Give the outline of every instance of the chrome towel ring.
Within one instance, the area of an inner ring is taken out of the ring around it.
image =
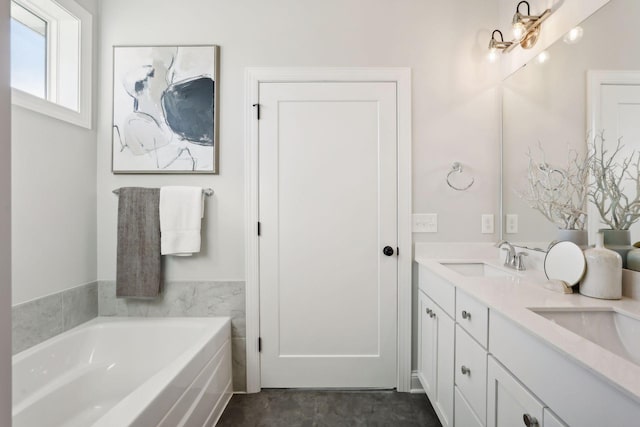
[[[470,188],[474,183],[476,178],[471,177],[469,184],[463,187],[458,187],[452,184],[450,180],[452,174],[457,173],[463,174],[463,168],[462,164],[458,162],[454,162],[452,165],[452,168],[447,175],[446,181],[449,187],[455,190],[460,191],[464,191]]]

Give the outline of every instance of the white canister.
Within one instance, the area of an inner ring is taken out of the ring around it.
[[[580,293],[586,296],[602,299],[620,299],[622,295],[622,257],[616,252],[608,249],[604,247],[604,238],[603,233],[599,232],[596,239],[596,246],[584,251],[586,262],[586,273],[583,279],[580,283]]]

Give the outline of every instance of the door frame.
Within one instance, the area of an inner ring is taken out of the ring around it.
[[[587,108],[586,125],[588,135],[594,135],[600,126],[599,119],[601,115],[601,86],[606,85],[640,85],[640,72],[632,70],[587,70],[587,93],[586,104]],[[587,227],[588,233],[588,239],[590,243],[595,242],[597,232],[600,227],[599,222],[599,213],[593,203],[589,202],[587,208],[588,218],[594,219],[588,221]],[[589,179],[592,179],[590,175]]]
[[[246,294],[246,359],[247,393],[255,393],[261,391],[260,374],[260,354],[258,349],[260,309],[259,298],[260,283],[259,270],[259,238],[257,234],[257,224],[259,220],[259,154],[258,145],[259,139],[257,113],[253,105],[259,102],[259,83],[275,82],[395,82],[397,89],[397,142],[398,228],[398,282],[397,378],[396,389],[401,392],[409,392],[411,383],[412,303],[412,237],[411,224],[412,202],[411,68],[273,68],[248,68],[245,72],[245,246]]]

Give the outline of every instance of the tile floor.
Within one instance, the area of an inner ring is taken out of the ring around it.
[[[393,391],[323,391],[272,389],[255,394],[239,394],[233,396],[219,422],[217,427],[303,427],[350,427],[354,426],[379,427],[387,426],[396,427],[440,427],[441,425],[425,394],[397,393]]]

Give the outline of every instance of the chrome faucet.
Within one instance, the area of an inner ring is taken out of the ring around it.
[[[526,270],[523,260],[523,256],[528,256],[527,252],[521,252],[517,253],[513,245],[506,240],[502,240],[496,244],[495,247],[500,248],[508,252],[505,257],[504,266],[514,269],[518,271],[522,271]]]

